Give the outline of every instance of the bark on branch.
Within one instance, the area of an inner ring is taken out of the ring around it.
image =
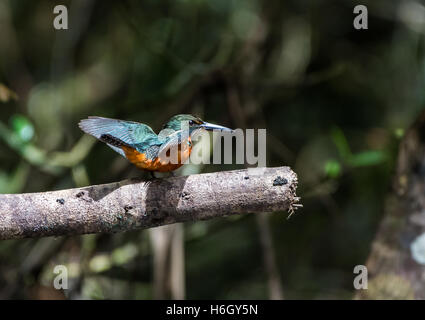
[[[296,195],[297,175],[288,167],[278,167],[274,168],[258,168],[149,180],[132,179],[114,183],[66,190],[38,193],[0,195],[0,239],[15,239],[19,238],[117,232],[152,227],[180,222],[202,220],[234,214],[270,212],[287,210],[292,211],[297,208],[299,199]]]

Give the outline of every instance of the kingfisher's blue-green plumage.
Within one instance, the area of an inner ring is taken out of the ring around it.
[[[147,125],[140,123],[100,117],[90,117],[87,119],[81,120],[79,124],[80,128],[85,132],[93,136],[103,142],[107,143],[107,145],[120,154],[125,157],[125,154],[121,147],[123,144],[133,148],[142,153],[147,153],[154,155],[152,151],[156,148],[159,148],[165,141],[165,137],[160,139],[156,133]]]
[[[128,121],[99,117],[91,117],[80,121],[79,126],[84,132],[93,136],[106,144],[121,155],[140,168],[145,170],[166,172],[174,170],[181,166],[189,156],[192,148],[191,137],[202,129],[211,130],[232,131],[230,129],[220,126],[207,123],[196,117],[186,114],[181,114],[173,117],[164,125],[162,131],[157,135],[148,125],[132,121]],[[179,154],[179,162],[175,164],[167,163],[161,158],[161,154],[169,150],[171,146],[178,146]],[[184,134],[183,126],[185,123],[188,127],[188,134]]]

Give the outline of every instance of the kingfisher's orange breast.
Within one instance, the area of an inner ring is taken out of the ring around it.
[[[189,145],[183,148],[179,144],[178,153],[178,163],[172,163],[167,159],[161,159],[159,156],[153,159],[148,159],[145,153],[139,153],[136,149],[129,147],[123,146],[122,148],[128,160],[139,168],[150,171],[169,172],[177,169],[183,165],[187,160],[190,156],[191,151],[192,149],[191,142],[189,139]]]

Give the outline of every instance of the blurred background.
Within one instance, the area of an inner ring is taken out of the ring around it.
[[[258,216],[245,215],[124,233],[0,241],[0,298],[57,299],[146,299],[161,298],[210,299],[352,299],[355,293],[353,288],[354,266],[365,263],[384,210],[384,199],[390,187],[400,140],[423,107],[425,98],[425,8],[420,1],[363,1],[369,12],[369,30],[354,30],[353,25],[355,1],[343,0],[308,1],[304,0],[239,0],[109,1],[82,0],[60,1],[0,0],[0,193],[37,192],[112,182],[135,176],[146,176],[109,148],[83,133],[76,124],[91,114],[147,123],[156,131],[174,114],[191,113],[211,122],[234,128],[267,128],[267,166],[291,166],[299,176],[298,192],[304,206],[288,220],[286,212]],[[178,171],[181,175],[243,168],[243,165],[189,165]],[[69,15],[68,30],[55,30],[53,9],[56,4],[67,5]],[[68,266],[69,289],[61,292],[53,288],[55,265]]]

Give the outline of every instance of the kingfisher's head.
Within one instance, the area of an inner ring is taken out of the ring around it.
[[[185,128],[184,125],[188,126],[188,127],[191,132],[199,129],[203,129],[211,131],[215,130],[220,131],[226,131],[231,132],[234,130],[222,126],[209,123],[202,120],[198,117],[188,114],[181,114],[173,116],[164,126],[163,129],[170,129],[175,131],[179,131]]]

